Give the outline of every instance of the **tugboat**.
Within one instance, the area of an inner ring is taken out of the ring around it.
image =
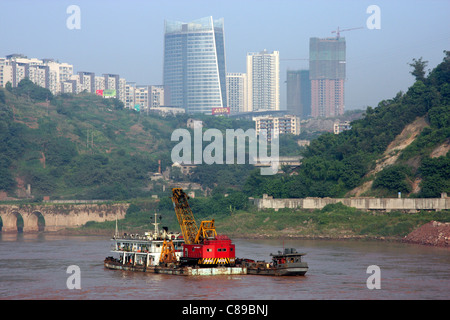
[[[273,260],[269,263],[262,261],[256,261],[248,259],[239,259],[238,263],[247,268],[247,274],[257,275],[280,276],[303,276],[308,270],[308,264],[300,259],[307,253],[297,253],[296,248],[285,248],[283,253],[279,250],[277,254],[271,254]]]

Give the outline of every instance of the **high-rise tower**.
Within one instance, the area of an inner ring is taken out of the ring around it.
[[[287,109],[288,113],[298,116],[302,118],[305,118],[311,115],[311,82],[309,78],[309,70],[287,70],[286,87],[286,98]]]
[[[245,73],[227,73],[227,90],[228,98],[227,102],[230,109],[230,113],[235,114],[241,112],[247,112],[247,81]]]
[[[211,114],[213,108],[227,108],[226,79],[226,72],[223,18],[214,21],[210,16],[187,23],[176,21],[165,21],[164,50],[164,64],[163,79],[165,94],[165,105],[183,107],[189,113],[206,113]]]
[[[310,69],[311,91],[311,115],[314,117],[332,117],[344,114],[344,84],[346,73],[346,45],[344,36],[336,38],[310,38]]]
[[[257,53],[247,53],[247,92],[248,96],[247,101],[248,107],[248,111],[269,110],[280,110],[280,84],[279,51],[275,51],[271,54],[265,50]]]

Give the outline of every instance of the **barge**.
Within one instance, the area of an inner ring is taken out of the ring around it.
[[[246,267],[235,265],[234,252],[234,246],[229,238],[225,236],[216,236],[214,240],[205,240],[202,246],[186,245],[183,236],[179,233],[170,232],[164,227],[160,231],[157,219],[157,214],[155,213],[154,231],[142,234],[128,234],[118,235],[117,226],[115,235],[112,238],[111,252],[114,254],[105,258],[104,263],[106,269],[164,274],[192,276],[209,275],[240,275],[248,273]],[[213,256],[214,252],[220,253],[219,258]]]
[[[188,266],[184,266],[180,264],[165,264],[154,266],[153,265],[149,266],[129,263],[123,264],[117,259],[111,257],[107,257],[104,262],[105,267],[109,269],[128,271],[149,272],[147,273],[163,274],[187,276],[197,276],[220,275],[242,275],[247,274],[247,268],[243,266],[238,266],[228,267],[224,266],[210,267]]]
[[[272,256],[272,262],[268,263],[261,261],[256,262],[248,259],[236,259],[235,252],[235,246],[227,236],[217,234],[214,219],[202,221],[199,228],[196,222],[188,202],[189,197],[179,188],[174,188],[172,199],[182,234],[170,232],[165,228],[160,232],[157,221],[157,216],[155,212],[154,233],[147,232],[143,235],[133,234],[126,234],[118,237],[117,222],[116,220],[116,233],[113,238],[112,252],[119,257],[109,256],[104,261],[105,268],[117,270],[145,272],[162,274],[200,276],[209,275],[242,275],[247,274],[281,276],[287,276],[304,275],[308,269],[307,263],[301,261],[302,253],[297,253],[295,249],[290,248]]]

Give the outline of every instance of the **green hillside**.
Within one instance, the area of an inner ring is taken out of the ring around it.
[[[187,177],[176,173],[171,176],[177,182],[187,181],[198,183],[214,192],[207,207],[214,212],[243,208],[247,196],[260,197],[265,193],[277,197],[338,197],[358,195],[373,196],[397,196],[398,192],[411,197],[439,197],[441,192],[450,192],[450,162],[449,157],[450,139],[450,54],[446,50],[444,60],[426,76],[420,69],[421,60],[415,62],[412,74],[416,77],[416,82],[404,93],[400,92],[392,99],[381,101],[376,108],[368,107],[363,118],[351,122],[352,129],[337,135],[326,133],[313,140],[303,153],[304,159],[301,167],[273,176],[260,176],[260,169],[249,165],[200,165]],[[123,104],[115,99],[104,99],[93,94],[63,95],[53,96],[48,90],[37,86],[28,80],[23,80],[17,88],[0,88],[0,191],[6,191],[9,197],[23,197],[27,183],[31,185],[31,190],[36,199],[49,195],[54,199],[106,199],[121,200],[150,196],[159,190],[150,190],[148,173],[158,171],[158,159],[164,168],[172,165],[171,150],[176,143],[169,140],[175,128],[186,128],[187,115],[166,118],[155,114],[147,115],[123,109]],[[204,124],[204,128],[215,128],[223,131],[229,128],[253,128],[253,121],[200,115],[196,115]],[[285,136],[280,143],[280,155],[298,155],[302,153],[293,136]],[[232,195],[227,199],[223,198],[225,193]]]
[[[248,196],[260,197],[264,193],[280,198],[299,197],[341,197],[353,195],[378,196],[397,196],[398,191],[411,197],[440,197],[440,192],[450,192],[450,156],[448,152],[450,144],[450,51],[445,51],[445,59],[425,77],[423,60],[414,61],[412,74],[416,77],[416,81],[405,93],[399,92],[393,99],[381,101],[376,108],[368,107],[363,118],[352,122],[352,129],[337,135],[326,133],[314,140],[304,153],[302,165],[298,170],[273,177],[261,176],[254,171],[244,186],[244,190]],[[403,139],[404,145],[395,149],[393,144]]]
[[[25,79],[15,88],[0,89],[0,191],[6,191],[9,197],[23,198],[27,184],[31,184],[31,194],[38,200],[45,196],[49,196],[53,199],[105,199],[120,200],[144,197],[149,197],[153,194],[162,194],[162,186],[165,182],[150,182],[149,172],[158,172],[158,161],[161,160],[162,170],[172,165],[171,150],[179,141],[171,142],[172,131],[178,128],[185,128],[189,115],[181,115],[164,117],[154,113],[149,115],[122,108],[123,104],[115,99],[104,99],[93,94],[83,93],[75,95],[65,94],[54,96],[46,89],[40,87]],[[171,177],[176,182],[187,181],[199,183],[206,188],[213,189],[220,186],[219,190],[230,187],[237,188],[244,183],[253,166],[249,165],[204,165],[198,167],[192,175],[188,177],[173,171]],[[229,128],[241,128],[245,130],[254,126],[252,121],[202,115],[195,115],[196,119],[202,120],[205,128],[215,128],[224,132]],[[293,137],[288,137],[283,145],[291,145],[295,142]],[[283,147],[286,152],[291,148]]]
[[[52,97],[50,93],[25,79],[20,87],[7,90],[0,89],[0,174],[1,178],[0,189],[15,197],[15,189],[31,184],[32,194],[38,197],[49,195],[53,198],[65,197],[84,199],[126,199],[142,194],[142,189],[148,182],[148,172],[157,171],[159,158],[165,165],[170,165],[170,136],[174,127],[184,125],[186,119],[173,117],[167,120],[159,116],[145,117],[129,110],[123,110],[123,105],[117,99],[105,99],[91,94],[63,95]],[[29,95],[34,91],[42,93]]]

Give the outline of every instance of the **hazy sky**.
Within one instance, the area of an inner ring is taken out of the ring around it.
[[[409,1],[391,0],[352,1],[248,0],[183,0],[109,1],[91,0],[87,1],[41,0],[0,0],[0,57],[13,53],[21,53],[31,58],[53,58],[73,64],[75,71],[90,71],[100,75],[104,73],[116,73],[127,80],[139,84],[162,84],[164,19],[187,22],[210,15],[215,19],[224,17],[227,72],[245,72],[246,52],[256,52],[264,49],[280,51],[281,64],[281,106],[285,108],[285,83],[287,69],[308,69],[308,60],[282,60],[285,59],[307,59],[309,55],[309,37],[333,37],[331,30],[360,27],[365,28],[341,33],[346,38],[347,54],[346,109],[364,108],[368,105],[375,106],[380,100],[392,98],[400,90],[405,91],[414,82],[408,64],[414,58],[422,57],[429,62],[429,68],[433,68],[443,60],[443,50],[450,50],[450,0]],[[369,30],[365,23],[371,15],[365,11],[371,4],[380,7],[381,29]],[[70,5],[78,5],[80,10],[81,29],[67,29],[66,22],[70,15],[66,11]]]

